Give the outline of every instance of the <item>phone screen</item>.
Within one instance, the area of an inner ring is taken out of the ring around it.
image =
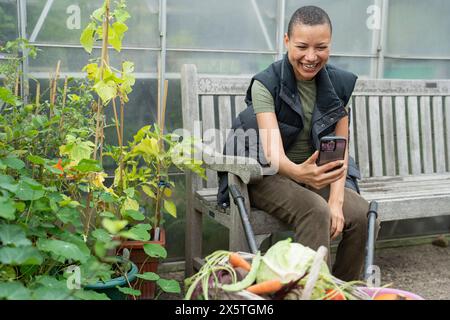
[[[317,160],[317,165],[321,166],[327,163],[339,160],[343,160],[345,156],[346,144],[346,139],[342,137],[323,137],[320,142],[320,147],[319,156]]]

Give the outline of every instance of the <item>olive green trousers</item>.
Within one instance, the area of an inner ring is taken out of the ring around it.
[[[316,251],[321,246],[325,246],[330,251],[330,212],[327,202],[330,190],[329,186],[319,190],[303,186],[284,176],[277,175],[265,176],[261,182],[249,186],[249,196],[252,207],[263,210],[293,227],[295,234],[295,241]],[[368,221],[367,216],[369,203],[356,192],[348,188],[345,188],[343,211],[345,221],[341,239],[338,245],[334,263],[331,269],[334,276],[345,281],[360,280],[364,263]],[[379,230],[379,221],[377,221],[376,234]],[[331,258],[328,254],[328,264],[331,265]]]

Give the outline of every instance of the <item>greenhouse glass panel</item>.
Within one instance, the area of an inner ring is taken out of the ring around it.
[[[346,57],[338,56],[333,56],[329,58],[329,63],[345,70],[355,73],[358,77],[363,78],[369,78],[370,76],[371,58]]]
[[[450,60],[427,60],[405,59],[385,59],[384,72],[384,78],[401,79],[450,79]]]
[[[386,54],[417,57],[423,58],[434,57],[441,57],[450,58],[450,43],[449,39],[450,21],[448,18],[450,11],[450,1],[446,0],[423,1],[419,0],[397,0],[389,2],[388,32]]]
[[[17,9],[16,0],[0,0],[0,45],[7,41],[14,40],[18,35]]]
[[[89,22],[90,16],[92,12],[102,5],[103,0],[38,0],[27,1],[27,34],[32,42],[44,43],[79,44],[79,40],[82,30]],[[126,34],[123,46],[153,47],[159,47],[159,0],[143,0],[139,1],[127,1],[128,10],[132,18],[126,22],[129,30]]]
[[[83,48],[63,47],[39,47],[40,50],[36,59],[29,59],[31,73],[42,73],[41,77],[48,77],[50,72],[54,72],[58,60],[61,60],[61,72],[80,73],[85,65],[89,63],[89,59],[100,57],[100,50],[95,48],[90,56]],[[110,65],[116,68],[120,68],[121,61],[126,60],[134,62],[136,75],[138,77],[149,77],[151,73],[156,78],[157,68],[158,51],[144,50],[125,50],[118,53],[112,50],[110,52]]]
[[[236,75],[247,74],[252,75],[264,69],[274,61],[274,55],[268,54],[227,53],[216,53],[194,52],[184,52],[168,51],[167,53],[166,72],[181,73],[181,65],[191,63],[196,65],[199,73]]]
[[[375,26],[372,23],[373,14],[377,14],[381,13],[380,8],[370,7],[374,5],[374,0],[318,0],[313,2],[313,4],[325,10],[330,17],[333,28],[333,34],[332,53],[347,54],[370,54],[375,51],[372,48],[372,30]],[[285,25],[285,31],[287,31],[288,23],[293,13],[299,8],[306,5],[312,5],[311,1],[302,1],[286,0]]]
[[[197,48],[243,50],[263,50],[276,51],[277,1],[263,0],[230,0],[226,1],[218,0],[195,0],[185,1],[167,0],[167,47],[172,48]]]

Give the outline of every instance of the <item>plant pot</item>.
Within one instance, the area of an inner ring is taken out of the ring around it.
[[[118,254],[121,255],[124,248],[127,248],[130,252],[130,260],[138,266],[139,273],[152,272],[157,273],[159,263],[159,259],[149,257],[145,252],[143,248],[144,244],[159,244],[164,247],[166,243],[165,233],[164,229],[160,228],[160,241],[123,241],[118,250]],[[156,283],[153,281],[139,279],[134,283],[133,288],[141,291],[141,296],[136,297],[141,300],[145,300],[154,299],[155,295],[156,287]],[[151,234],[153,238],[153,229]]]
[[[111,279],[105,282],[99,280],[97,283],[85,286],[84,288],[86,289],[95,291],[99,293],[103,293],[107,295],[111,300],[126,300],[127,295],[118,290],[117,287],[127,287],[128,283],[125,277],[121,275],[121,277]],[[131,284],[135,280],[138,273],[138,268],[135,263],[131,262],[132,267],[130,271],[128,271],[127,276],[128,280]]]

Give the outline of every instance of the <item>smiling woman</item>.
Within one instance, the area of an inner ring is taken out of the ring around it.
[[[348,140],[349,119],[347,106],[358,76],[334,66],[327,64],[330,53],[332,28],[328,14],[322,9],[315,6],[306,6],[298,9],[291,18],[284,39],[287,52],[283,59],[274,63],[253,77],[247,92],[246,101],[248,108],[242,112],[234,123],[233,129],[259,130],[262,150],[266,159],[260,159],[264,163],[270,163],[276,174],[267,175],[259,182],[248,186],[251,205],[270,214],[295,228],[295,241],[316,250],[321,246],[329,248],[330,241],[342,234],[342,240],[339,246],[333,271],[336,277],[346,281],[359,279],[364,257],[368,204],[358,193],[356,179],[353,175],[358,172],[353,160],[349,161],[347,146],[344,160],[334,161],[320,166],[316,164],[320,139],[326,135],[341,136]],[[224,176],[221,176],[220,190],[224,190]],[[223,196],[218,194],[219,205],[223,206]],[[353,167],[352,174],[348,176],[347,171],[348,166]]]
[[[284,40],[288,53],[288,57],[294,71],[295,75],[298,80],[312,80],[323,66],[327,63],[330,53],[332,26],[328,15],[324,14],[316,7],[311,7],[310,12],[306,15],[299,9],[294,13],[288,26],[288,31],[285,35]]]

